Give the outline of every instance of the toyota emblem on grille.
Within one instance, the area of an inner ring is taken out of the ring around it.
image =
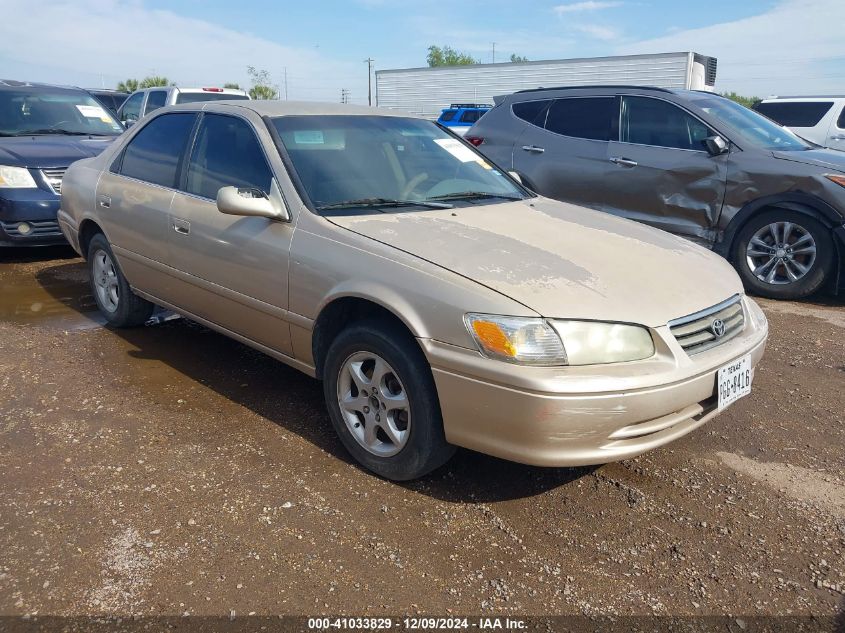
[[[720,319],[716,319],[711,323],[710,329],[716,338],[721,338],[725,333],[726,327],[724,321]]]

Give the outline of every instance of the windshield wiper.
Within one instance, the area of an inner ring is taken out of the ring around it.
[[[496,198],[511,200],[520,200],[524,198],[502,194],[498,194],[490,192],[474,191],[466,191],[462,192],[458,192],[429,197],[427,200],[442,200],[473,199]]]
[[[59,128],[41,128],[43,129],[27,130],[16,133],[17,136],[40,135],[56,134],[69,135],[81,135],[88,136],[92,134],[88,132],[72,131]]]
[[[404,200],[384,198],[377,197],[343,201],[325,205],[318,206],[317,210],[325,210],[351,208],[394,207],[415,206],[419,206],[436,209],[445,209],[454,208],[450,205],[445,203],[437,202],[410,200]]]

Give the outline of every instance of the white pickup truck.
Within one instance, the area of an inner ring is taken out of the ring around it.
[[[174,86],[156,87],[137,90],[130,95],[118,110],[118,118],[126,127],[130,126],[144,116],[161,107],[182,103],[206,101],[229,100],[250,100],[249,94],[243,90],[235,89],[211,87],[197,88],[185,88]]]

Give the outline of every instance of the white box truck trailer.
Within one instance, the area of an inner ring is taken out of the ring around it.
[[[376,102],[378,106],[406,111],[437,119],[442,109],[456,102],[479,103],[492,103],[495,96],[530,88],[564,86],[595,85],[646,85],[666,88],[712,90],[716,80],[717,60],[694,52],[667,53],[488,64],[445,67],[430,67],[376,71]]]

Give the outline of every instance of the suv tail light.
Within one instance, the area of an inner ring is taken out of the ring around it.
[[[471,136],[465,136],[465,140],[472,144],[473,146],[477,147],[483,144],[485,139],[483,137]]]

